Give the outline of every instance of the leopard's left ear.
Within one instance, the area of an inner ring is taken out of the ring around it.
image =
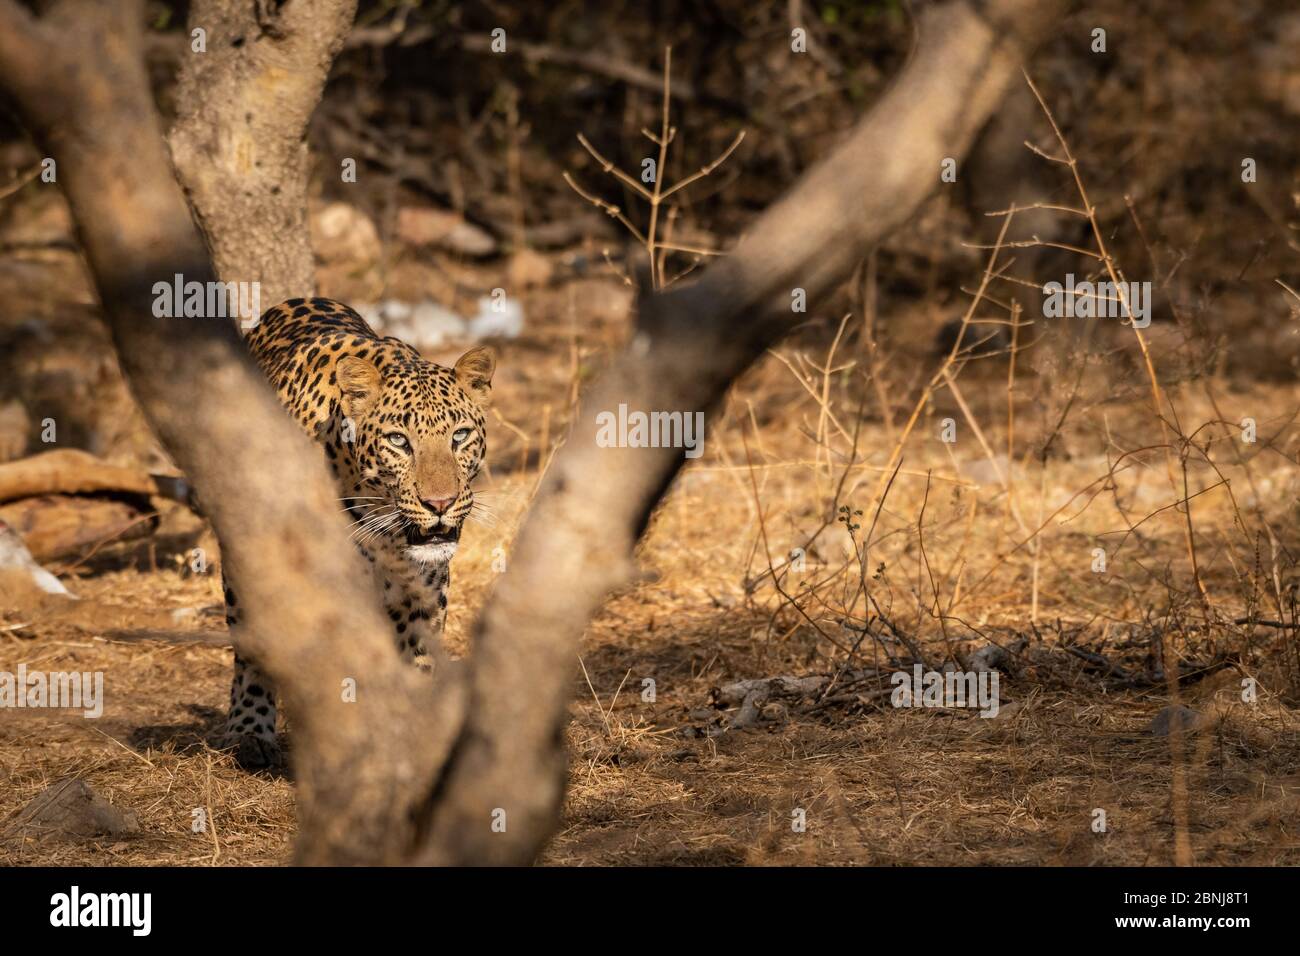
[[[480,346],[471,349],[462,355],[455,363],[454,370],[460,384],[478,404],[485,407],[490,403],[492,378],[496,367],[496,359],[494,351],[488,347]]]

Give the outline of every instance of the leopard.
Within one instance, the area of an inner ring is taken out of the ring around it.
[[[467,519],[477,512],[473,484],[487,453],[486,414],[497,357],[489,346],[472,346],[450,367],[434,364],[399,338],[379,336],[359,313],[335,299],[293,298],[265,311],[245,338],[248,349],[290,415],[321,449],[338,489],[341,508],[351,520],[351,539],[370,567],[401,658],[421,668],[432,669],[447,615],[450,566]],[[248,771],[284,767],[278,735],[275,684],[257,663],[240,653],[239,630],[252,626],[223,567],[222,574],[226,618],[235,652],[229,711],[218,744],[234,752],[236,761]]]

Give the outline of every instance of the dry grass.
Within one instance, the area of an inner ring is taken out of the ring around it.
[[[909,442],[872,536],[868,585],[874,603],[933,663],[991,641],[1029,637],[1031,650],[1003,681],[1004,712],[994,721],[949,710],[792,707],[757,730],[719,733],[709,689],[736,678],[834,672],[844,664],[845,615],[871,623],[857,660],[908,657],[861,602],[847,612],[861,584],[859,553],[834,511],[842,502],[864,511],[892,453],[882,421],[849,421],[864,400],[855,369],[834,374],[824,392],[797,383],[792,368],[833,368],[824,342],[792,345],[748,374],[711,427],[706,455],[685,473],[642,544],[646,581],[614,598],[589,631],[575,672],[570,792],[563,827],[544,858],[547,863],[1169,863],[1174,857],[1170,746],[1145,729],[1168,695],[1153,666],[1152,633],[1169,634],[1174,652],[1210,673],[1184,676],[1183,699],[1214,718],[1185,748],[1190,848],[1197,863],[1296,863],[1300,849],[1288,830],[1300,793],[1293,632],[1225,623],[1269,606],[1268,593],[1289,588],[1287,551],[1296,467],[1277,452],[1256,453],[1248,482],[1225,438],[1211,447],[1214,466],[1188,461],[1193,492],[1230,477],[1237,505],[1221,483],[1193,500],[1201,570],[1215,616],[1208,628],[1193,590],[1182,532],[1158,447],[1117,462],[1121,450],[1152,445],[1149,410],[1131,399],[1086,394],[1057,441],[1066,452],[1041,466],[1021,455],[998,478],[979,443],[964,432],[953,447],[938,441],[939,418],[962,415],[949,393],[936,394]],[[215,579],[189,575],[163,557],[158,570],[90,571],[73,586],[103,611],[100,624],[42,621],[0,635],[0,669],[104,670],[109,704],[99,722],[34,711],[9,711],[0,725],[0,819],[55,780],[76,775],[141,818],[142,835],[112,842],[0,843],[4,863],[261,864],[287,861],[295,822],[290,782],[246,774],[206,746],[226,700],[227,651],[202,646],[105,641],[103,630],[218,603]],[[537,477],[536,464],[518,470],[520,438],[504,436],[489,496],[500,521],[469,532],[456,572],[448,641],[458,652],[493,576],[494,548],[506,547]],[[512,416],[542,398],[563,409],[571,384],[562,368],[546,372],[528,362],[526,344],[505,358],[499,408]],[[962,395],[993,447],[1004,447],[1005,379],[991,361],[967,371]],[[1230,416],[1259,410],[1261,437],[1300,403],[1296,387],[1237,385]],[[763,539],[777,558],[825,524],[801,574],[780,577],[788,600],[772,588]],[[1148,680],[1124,689],[1053,647],[1084,646]],[[1202,382],[1169,392],[1182,422],[1215,418]],[[1025,514],[1045,516],[1034,548],[1020,547],[1021,529],[1004,505],[1008,486]],[[1035,382],[1026,377],[1018,428],[1033,428]],[[1280,540],[1276,583],[1266,534],[1252,532],[1266,519]],[[1240,674],[1260,679],[1259,702],[1240,703]],[[1089,570],[1096,541],[1109,542],[1106,575]],[[208,808],[215,826],[192,833],[193,809]],[[831,420],[857,430],[858,458],[850,467],[851,446]],[[609,327],[581,345],[594,353],[618,332]],[[1109,833],[1092,833],[1093,809],[1107,810]],[[1029,601],[1036,558],[1040,609],[1032,621]],[[807,832],[790,829],[793,808],[806,810]],[[1289,429],[1271,442],[1282,451],[1295,444]],[[642,699],[644,678],[655,680],[655,702]],[[553,313],[563,322],[566,296],[556,294]],[[180,626],[202,627],[205,618],[189,614]]]

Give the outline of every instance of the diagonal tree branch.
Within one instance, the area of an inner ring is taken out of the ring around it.
[[[840,145],[759,219],[730,255],[712,264],[696,282],[642,298],[638,332],[624,354],[583,400],[570,436],[550,468],[515,544],[512,561],[478,621],[466,726],[441,783],[444,798],[435,809],[427,860],[434,862],[510,862],[533,854],[553,828],[563,791],[561,741],[578,639],[610,590],[632,576],[631,550],[683,461],[681,449],[598,448],[596,415],[625,403],[634,410],[691,412],[713,408],[739,373],[804,316],[790,312],[791,289],[804,288],[811,303],[845,278],[868,250],[904,222],[939,185],[942,159],[963,157],[1027,55],[1066,11],[1067,0],[951,0],[920,6],[914,53],[894,85]],[[492,807],[511,808],[511,832],[491,835],[481,824]]]

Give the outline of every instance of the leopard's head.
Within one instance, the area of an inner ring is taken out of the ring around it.
[[[427,361],[407,346],[387,338],[373,354],[341,356],[335,369],[344,426],[343,449],[350,445],[355,465],[346,503],[356,523],[356,535],[362,543],[381,536],[396,542],[410,557],[426,563],[447,561],[454,554],[464,521],[474,508],[474,495],[469,486],[481,467],[486,449],[485,415],[496,361],[491,350],[480,346],[468,351],[450,369]]]

